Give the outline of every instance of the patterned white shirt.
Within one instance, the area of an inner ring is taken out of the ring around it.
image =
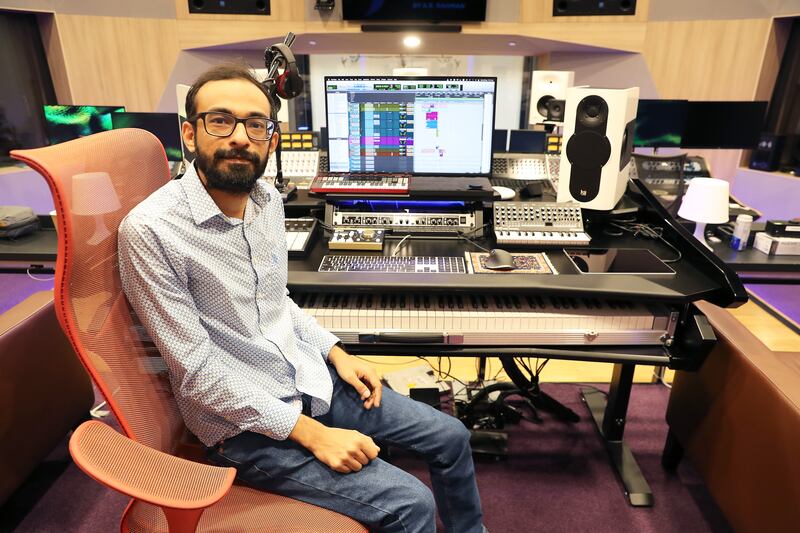
[[[333,386],[326,365],[327,354],[338,339],[303,311],[289,298],[286,287],[288,271],[283,206],[276,188],[261,178],[249,197],[243,220],[227,217],[207,193],[192,164],[181,180],[171,181],[140,203],[127,215],[120,226],[118,247],[121,277],[125,294],[165,360],[174,395],[188,428],[208,447],[244,431],[258,432],[280,441],[288,437],[301,413],[303,392],[311,397],[311,413],[314,417],[328,412]]]

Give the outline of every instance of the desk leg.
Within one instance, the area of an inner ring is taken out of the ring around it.
[[[609,392],[607,400],[600,391],[583,391],[582,398],[589,408],[611,459],[612,464],[622,482],[631,505],[649,507],[653,505],[653,495],[632,453],[623,440],[627,409],[632,386],[635,364],[615,364]]]

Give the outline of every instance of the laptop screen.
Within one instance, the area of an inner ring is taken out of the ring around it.
[[[408,173],[415,175],[489,176],[491,171],[492,143],[495,111],[496,77],[325,77],[329,167],[331,172],[368,173]]]

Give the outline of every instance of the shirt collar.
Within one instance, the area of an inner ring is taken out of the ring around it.
[[[196,224],[200,225],[216,216],[227,218],[208,193],[199,177],[194,164],[188,165],[186,171],[180,181],[186,195],[190,211]],[[271,195],[267,190],[266,180],[259,179],[249,197],[261,208],[271,199]]]

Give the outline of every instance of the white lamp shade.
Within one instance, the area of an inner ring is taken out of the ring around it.
[[[699,223],[712,224],[721,224],[729,221],[729,185],[727,181],[713,178],[693,178],[682,200],[678,215],[682,218]]]
[[[91,172],[74,175],[72,181],[72,212],[77,215],[96,215],[110,213],[122,208],[109,174],[105,172]]]

